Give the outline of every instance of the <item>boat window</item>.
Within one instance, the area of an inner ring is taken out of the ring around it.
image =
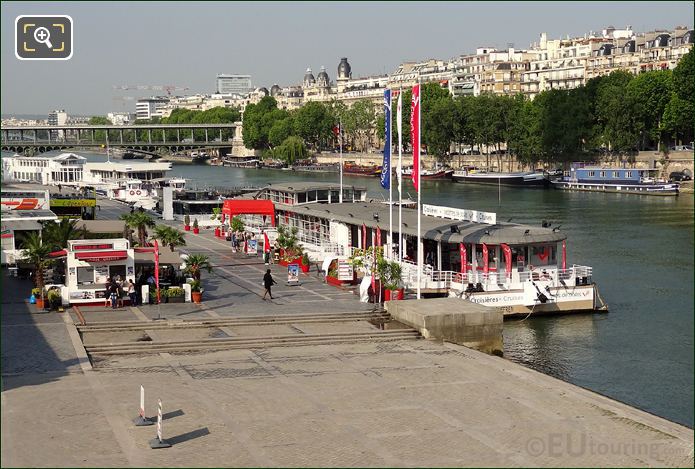
[[[588,174],[589,177],[595,177],[595,171],[589,171]]]
[[[620,176],[620,175],[619,171],[614,171],[613,174],[613,178],[619,178]]]
[[[628,178],[632,178],[633,176],[633,175],[632,171],[627,171],[626,173],[626,177]]]
[[[604,171],[600,171],[600,176],[601,178],[605,178],[606,176],[606,172]]]
[[[298,193],[298,203],[306,203],[307,201],[307,194],[305,193]]]
[[[340,202],[339,201],[340,197],[339,196],[339,191],[335,190],[332,190],[330,193],[331,202],[334,203]]]
[[[317,200],[322,202],[327,201],[328,201],[328,191],[326,190],[318,190],[317,193]]]

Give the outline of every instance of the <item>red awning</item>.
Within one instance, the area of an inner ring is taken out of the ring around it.
[[[269,200],[259,200],[237,199],[229,199],[224,201],[222,213],[226,215],[231,219],[233,216],[244,214],[263,215],[271,217],[272,226],[276,226],[275,215],[275,211],[273,202]]]
[[[56,251],[49,253],[49,257],[55,258],[59,257],[63,257],[67,255],[67,251],[64,249],[62,250]]]
[[[122,260],[127,258],[127,251],[123,250],[121,251],[109,251],[87,252],[81,252],[75,253],[75,258],[81,260],[88,262],[98,262],[109,261]]]

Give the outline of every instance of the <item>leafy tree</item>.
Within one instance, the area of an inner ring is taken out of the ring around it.
[[[633,77],[628,71],[616,71],[601,80],[597,89],[596,112],[597,121],[600,127],[600,143],[606,145],[610,149],[618,151],[625,151],[633,148],[639,141],[641,128],[635,117],[634,102],[627,96],[627,87]]]
[[[168,245],[172,253],[176,246],[185,246],[186,242],[184,233],[175,228],[164,225],[157,225],[154,230],[153,239],[157,239],[164,245]]]
[[[58,250],[67,248],[68,242],[70,240],[82,238],[82,231],[76,227],[78,221],[64,218],[59,222],[55,222],[45,225],[43,232],[43,238],[45,243],[53,250]]]
[[[673,88],[680,99],[692,104],[695,100],[695,54],[691,47],[690,51],[681,58],[678,64],[672,73]]]
[[[289,165],[293,164],[297,160],[305,159],[307,156],[307,152],[303,140],[296,136],[290,136],[278,147],[274,149],[273,154],[277,157],[284,161]]]
[[[452,99],[448,96],[439,98],[429,105],[428,110],[422,117],[422,139],[424,144],[427,145],[428,151],[442,161],[448,159],[449,150],[455,135],[454,130],[454,124],[456,113],[456,107]]]
[[[92,116],[87,123],[90,125],[112,125],[112,122],[107,118],[103,116]],[[94,134],[95,140],[99,142],[106,142],[106,131],[101,130],[97,130]]]
[[[285,119],[290,115],[287,111],[278,109],[276,99],[267,95],[256,104],[249,104],[245,110],[243,120],[243,129],[242,133],[245,146],[257,150],[268,149],[272,148],[269,141],[269,134],[270,130],[276,121]]]
[[[144,212],[136,211],[135,212],[121,215],[120,219],[125,221],[128,226],[138,231],[139,246],[146,246],[147,237],[146,232],[146,228],[154,228],[156,225],[154,220],[149,215]]]
[[[317,102],[309,102],[297,110],[293,119],[295,133],[306,142],[318,150],[321,142],[330,136],[333,125],[333,120],[331,114],[328,109],[324,104]]]
[[[30,233],[25,239],[23,245],[24,251],[22,261],[34,266],[34,279],[35,285],[40,291],[41,298],[43,298],[45,282],[44,277],[44,271],[52,264],[53,260],[49,256],[51,249],[48,244],[43,244],[41,237],[38,233]]]
[[[671,98],[672,88],[671,71],[665,70],[660,70],[641,74],[632,79],[627,86],[626,93],[633,106],[636,122],[639,122],[639,128],[641,132],[641,147],[644,148],[647,140],[656,141],[660,144],[661,136],[661,120],[665,109]]]
[[[695,108],[692,102],[681,99],[675,92],[666,106],[663,114],[662,125],[661,129],[666,132],[674,141],[689,142],[693,140],[693,117],[695,114]]]
[[[239,217],[237,216],[232,218],[231,223],[231,230],[235,232],[244,232],[245,230],[245,226],[243,220]]]
[[[272,147],[278,147],[290,136],[294,135],[294,125],[292,116],[289,116],[284,119],[276,120],[272,125],[268,134],[269,145]]]
[[[201,278],[201,272],[204,268],[209,274],[212,270],[212,266],[209,259],[208,255],[198,254],[190,254],[185,260],[186,267],[185,267],[184,271],[192,276],[196,281],[200,282]]]
[[[376,109],[374,103],[368,99],[362,99],[355,102],[348,110],[344,118],[343,123],[345,133],[355,142],[357,147],[366,152],[370,146],[375,131],[376,117]]]

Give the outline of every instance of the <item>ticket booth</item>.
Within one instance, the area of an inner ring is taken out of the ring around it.
[[[135,279],[135,259],[134,252],[127,239],[101,239],[99,240],[69,240],[66,252],[67,271],[66,278],[66,286],[63,290],[63,304],[75,304],[96,303],[105,301],[106,280],[117,276],[127,279]]]

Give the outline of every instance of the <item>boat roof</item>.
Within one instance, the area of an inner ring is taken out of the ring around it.
[[[549,228],[511,223],[503,223],[489,224],[447,219],[423,215],[421,219],[421,229],[423,238],[450,243],[484,243],[493,245],[504,243],[511,245],[522,245],[540,243],[554,243],[564,240],[568,237],[563,233]],[[371,228],[378,228],[387,232],[389,224],[389,206],[377,201],[370,202],[309,204],[300,206],[276,204],[276,209],[328,219],[359,226],[363,224]],[[403,232],[411,236],[417,236],[417,209],[402,208]],[[459,232],[452,232],[451,226],[456,226]],[[379,221],[375,219],[374,214],[378,215]]]
[[[291,182],[287,183],[280,183],[272,184],[263,188],[258,192],[265,190],[271,190],[288,192],[293,193],[300,193],[312,190],[340,190],[341,185],[337,183],[321,182]],[[365,191],[367,187],[343,184],[343,189],[350,188],[357,190]]]
[[[124,162],[118,162],[108,161],[106,162],[89,162],[85,163],[84,168],[86,170],[106,170],[127,172],[130,171],[152,171],[171,170],[171,163],[143,162],[130,161],[126,163]]]

